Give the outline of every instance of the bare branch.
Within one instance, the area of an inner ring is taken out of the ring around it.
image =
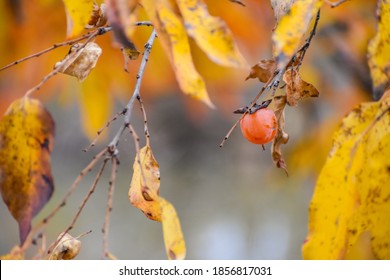
[[[129,126],[131,118],[131,114],[134,104],[135,99],[140,95],[140,89],[142,80],[144,73],[145,68],[149,58],[154,41],[157,36],[157,34],[154,29],[147,42],[144,47],[145,49],[144,53],[138,73],[136,77],[136,83],[134,91],[132,96],[126,106],[125,122],[120,128],[115,136],[108,146],[112,151],[118,144],[120,138],[125,129]]]
[[[94,192],[103,172],[109,158],[105,158],[100,169],[99,170],[95,178],[95,179],[90,188],[84,199],[71,223],[67,228],[56,241],[52,246],[52,249],[56,247],[58,243],[60,243],[65,235],[73,228],[81,213],[86,204],[91,196]],[[47,254],[51,254],[50,249],[47,253]]]
[[[113,207],[113,196],[115,187],[116,179],[117,167],[119,163],[119,162],[116,156],[115,156],[111,158],[112,167],[111,171],[111,175],[109,183],[108,199],[107,204],[104,222],[102,231],[103,233],[103,257],[110,258],[110,255],[108,241],[109,229],[110,219],[110,215],[112,211]]]

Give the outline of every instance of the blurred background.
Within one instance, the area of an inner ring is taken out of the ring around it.
[[[168,60],[157,40],[153,48],[141,90],[147,114],[153,152],[160,165],[161,177],[161,195],[172,203],[178,212],[187,246],[187,259],[301,259],[301,249],[307,230],[308,208],[318,174],[329,150],[333,131],[342,117],[358,103],[371,99],[371,83],[366,61],[367,42],[375,35],[376,22],[375,13],[376,1],[354,0],[332,9],[327,5],[323,8],[318,30],[301,69],[302,78],[316,86],[321,97],[302,102],[296,107],[286,108],[286,130],[291,139],[283,149],[290,176],[273,166],[269,144],[264,152],[259,146],[248,143],[237,128],[222,149],[218,145],[239,116],[232,114],[235,109],[248,105],[262,85],[256,80],[244,81],[249,69],[230,69],[218,66],[209,61],[206,55],[191,41],[193,58],[197,69],[206,81],[210,97],[217,109],[212,110],[180,93]],[[123,71],[123,57],[117,46],[113,45],[111,34],[97,38],[96,42],[104,49],[97,66],[82,85],[72,76],[56,75],[34,96],[44,102],[56,121],[56,139],[52,159],[52,168],[56,189],[51,200],[33,222],[39,221],[59,203],[73,181],[84,167],[101,148],[105,146],[117,130],[120,122],[112,124],[95,148],[86,153],[82,151],[108,119],[124,107],[132,93],[139,61],[131,62],[129,74]],[[66,19],[62,1],[56,0],[18,1],[0,0],[0,67],[66,39]],[[141,212],[130,205],[127,194],[131,178],[135,151],[132,137],[126,134],[121,141],[119,158],[121,162],[118,172],[109,237],[110,251],[120,259],[166,259],[161,224],[147,219]],[[210,13],[225,20],[249,64],[254,66],[260,59],[271,58],[271,36],[275,21],[269,1],[242,0],[246,7],[224,0],[214,1],[206,0]],[[68,47],[64,47],[0,72],[0,110],[1,116],[10,103],[39,82],[68,51]],[[72,232],[73,237],[92,229],[92,233],[82,238],[82,248],[78,259],[99,259],[102,255],[102,228],[107,200],[110,167],[105,173]],[[69,225],[94,178],[97,168],[85,177],[77,191],[50,223],[46,237],[50,243]],[[19,242],[17,223],[13,220],[4,203],[0,203],[1,234],[0,241],[0,254],[5,254]],[[140,50],[150,34],[150,28],[139,27],[132,37]],[[133,113],[133,123],[139,135],[143,133],[143,119],[137,104]],[[140,19],[146,19],[143,8],[139,7],[137,12]]]

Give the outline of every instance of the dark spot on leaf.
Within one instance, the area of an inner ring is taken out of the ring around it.
[[[172,250],[169,250],[169,255],[170,259],[174,260],[178,259],[177,258],[175,254]]]

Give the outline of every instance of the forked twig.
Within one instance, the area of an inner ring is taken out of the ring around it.
[[[53,245],[52,248],[56,247],[58,243],[60,243],[66,234],[73,228],[81,213],[89,199],[94,192],[103,172],[109,158],[108,157],[104,159],[104,160],[101,167],[98,172],[93,183],[92,184],[89,190],[81,204],[72,221],[70,224],[67,228],[56,241]],[[51,253],[50,250],[46,253],[49,254]]]
[[[79,184],[86,174],[90,172],[95,165],[107,152],[107,148],[105,148],[95,156],[92,160],[80,173],[74,181],[70,188],[68,190],[61,202],[41,221],[36,225],[32,229],[26,239],[21,248],[21,252],[25,252],[32,243],[34,239],[33,238],[38,231],[42,228],[47,225],[50,220],[55,216],[60,209],[66,205],[68,199],[78,186]]]
[[[116,149],[114,148],[117,147],[120,138],[125,129],[129,126],[131,119],[131,115],[135,100],[140,94],[140,89],[142,80],[144,73],[145,68],[149,58],[154,41],[157,36],[157,34],[153,28],[152,33],[144,47],[145,47],[144,55],[143,56],[139,70],[136,77],[136,83],[134,91],[132,96],[126,106],[126,111],[124,119],[125,119],[124,124],[120,128],[108,146],[112,149]]]

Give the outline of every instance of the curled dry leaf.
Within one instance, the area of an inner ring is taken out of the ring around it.
[[[89,20],[87,25],[84,27],[88,29],[99,27],[106,25],[107,21],[107,17],[106,4],[104,3],[101,4],[99,8],[99,5],[95,2],[94,1],[92,14]]]
[[[318,97],[319,93],[317,89],[311,84],[301,79],[299,72],[295,69],[290,68],[284,73],[283,78],[284,82],[287,84],[286,90],[287,100],[287,104],[291,106],[296,106],[299,100],[303,98],[314,97]]]
[[[384,96],[380,101],[363,103],[352,110],[342,121],[340,126],[333,135],[333,144],[325,164],[318,178],[309,211],[309,229],[305,243],[302,248],[303,259],[366,259],[370,258],[385,259],[390,259],[390,224],[388,220],[390,209],[390,190],[389,186],[390,176],[389,168],[390,164],[389,150],[390,140],[390,94]]]
[[[264,59],[257,63],[256,65],[252,66],[250,73],[246,78],[245,80],[247,80],[251,78],[258,78],[260,82],[266,83],[273,75],[276,69],[276,63],[274,59]]]
[[[137,155],[133,165],[133,175],[128,194],[131,204],[142,211],[149,219],[155,220],[161,222],[161,210],[159,202],[160,176],[159,166],[152,153],[151,147],[147,145],[140,150],[139,155]]]
[[[184,259],[186,252],[186,248],[178,216],[172,204],[163,198],[159,196],[160,180],[160,175],[159,166],[154,157],[150,146],[147,145],[141,149],[138,156],[136,156],[133,167],[133,177],[130,186],[129,193],[129,199],[132,205],[139,209],[150,219],[162,222],[165,246],[167,255],[169,259]]]
[[[63,233],[60,233],[59,237],[58,235],[57,241],[52,244],[49,248],[50,253],[47,257],[47,259],[52,260],[69,260],[73,259],[79,254],[81,246],[81,241],[80,241],[69,234],[67,232],[63,237]],[[58,242],[58,243],[53,249],[52,247]],[[61,241],[59,243],[58,240],[62,237]]]
[[[2,197],[10,212],[18,223],[21,243],[23,244],[31,228],[31,219],[40,211],[50,198],[54,190],[50,161],[50,155],[53,147],[54,137],[54,122],[50,114],[37,99],[23,98],[17,100],[12,103],[3,117],[0,122],[0,188]]]
[[[81,82],[86,79],[90,72],[96,65],[99,58],[102,53],[102,50],[99,45],[93,42],[89,42],[82,50],[79,50],[82,45],[80,44],[76,44],[72,46],[67,56],[60,62],[56,62],[55,68],[61,67],[60,72],[66,74],[76,77]]]
[[[286,103],[286,96],[275,96],[272,105],[273,105],[273,109],[277,118],[278,122],[278,130],[272,144],[271,151],[272,158],[275,165],[279,168],[281,168],[288,174],[287,166],[283,156],[281,146],[288,143],[289,137],[287,133],[284,130],[285,121],[284,110]]]

